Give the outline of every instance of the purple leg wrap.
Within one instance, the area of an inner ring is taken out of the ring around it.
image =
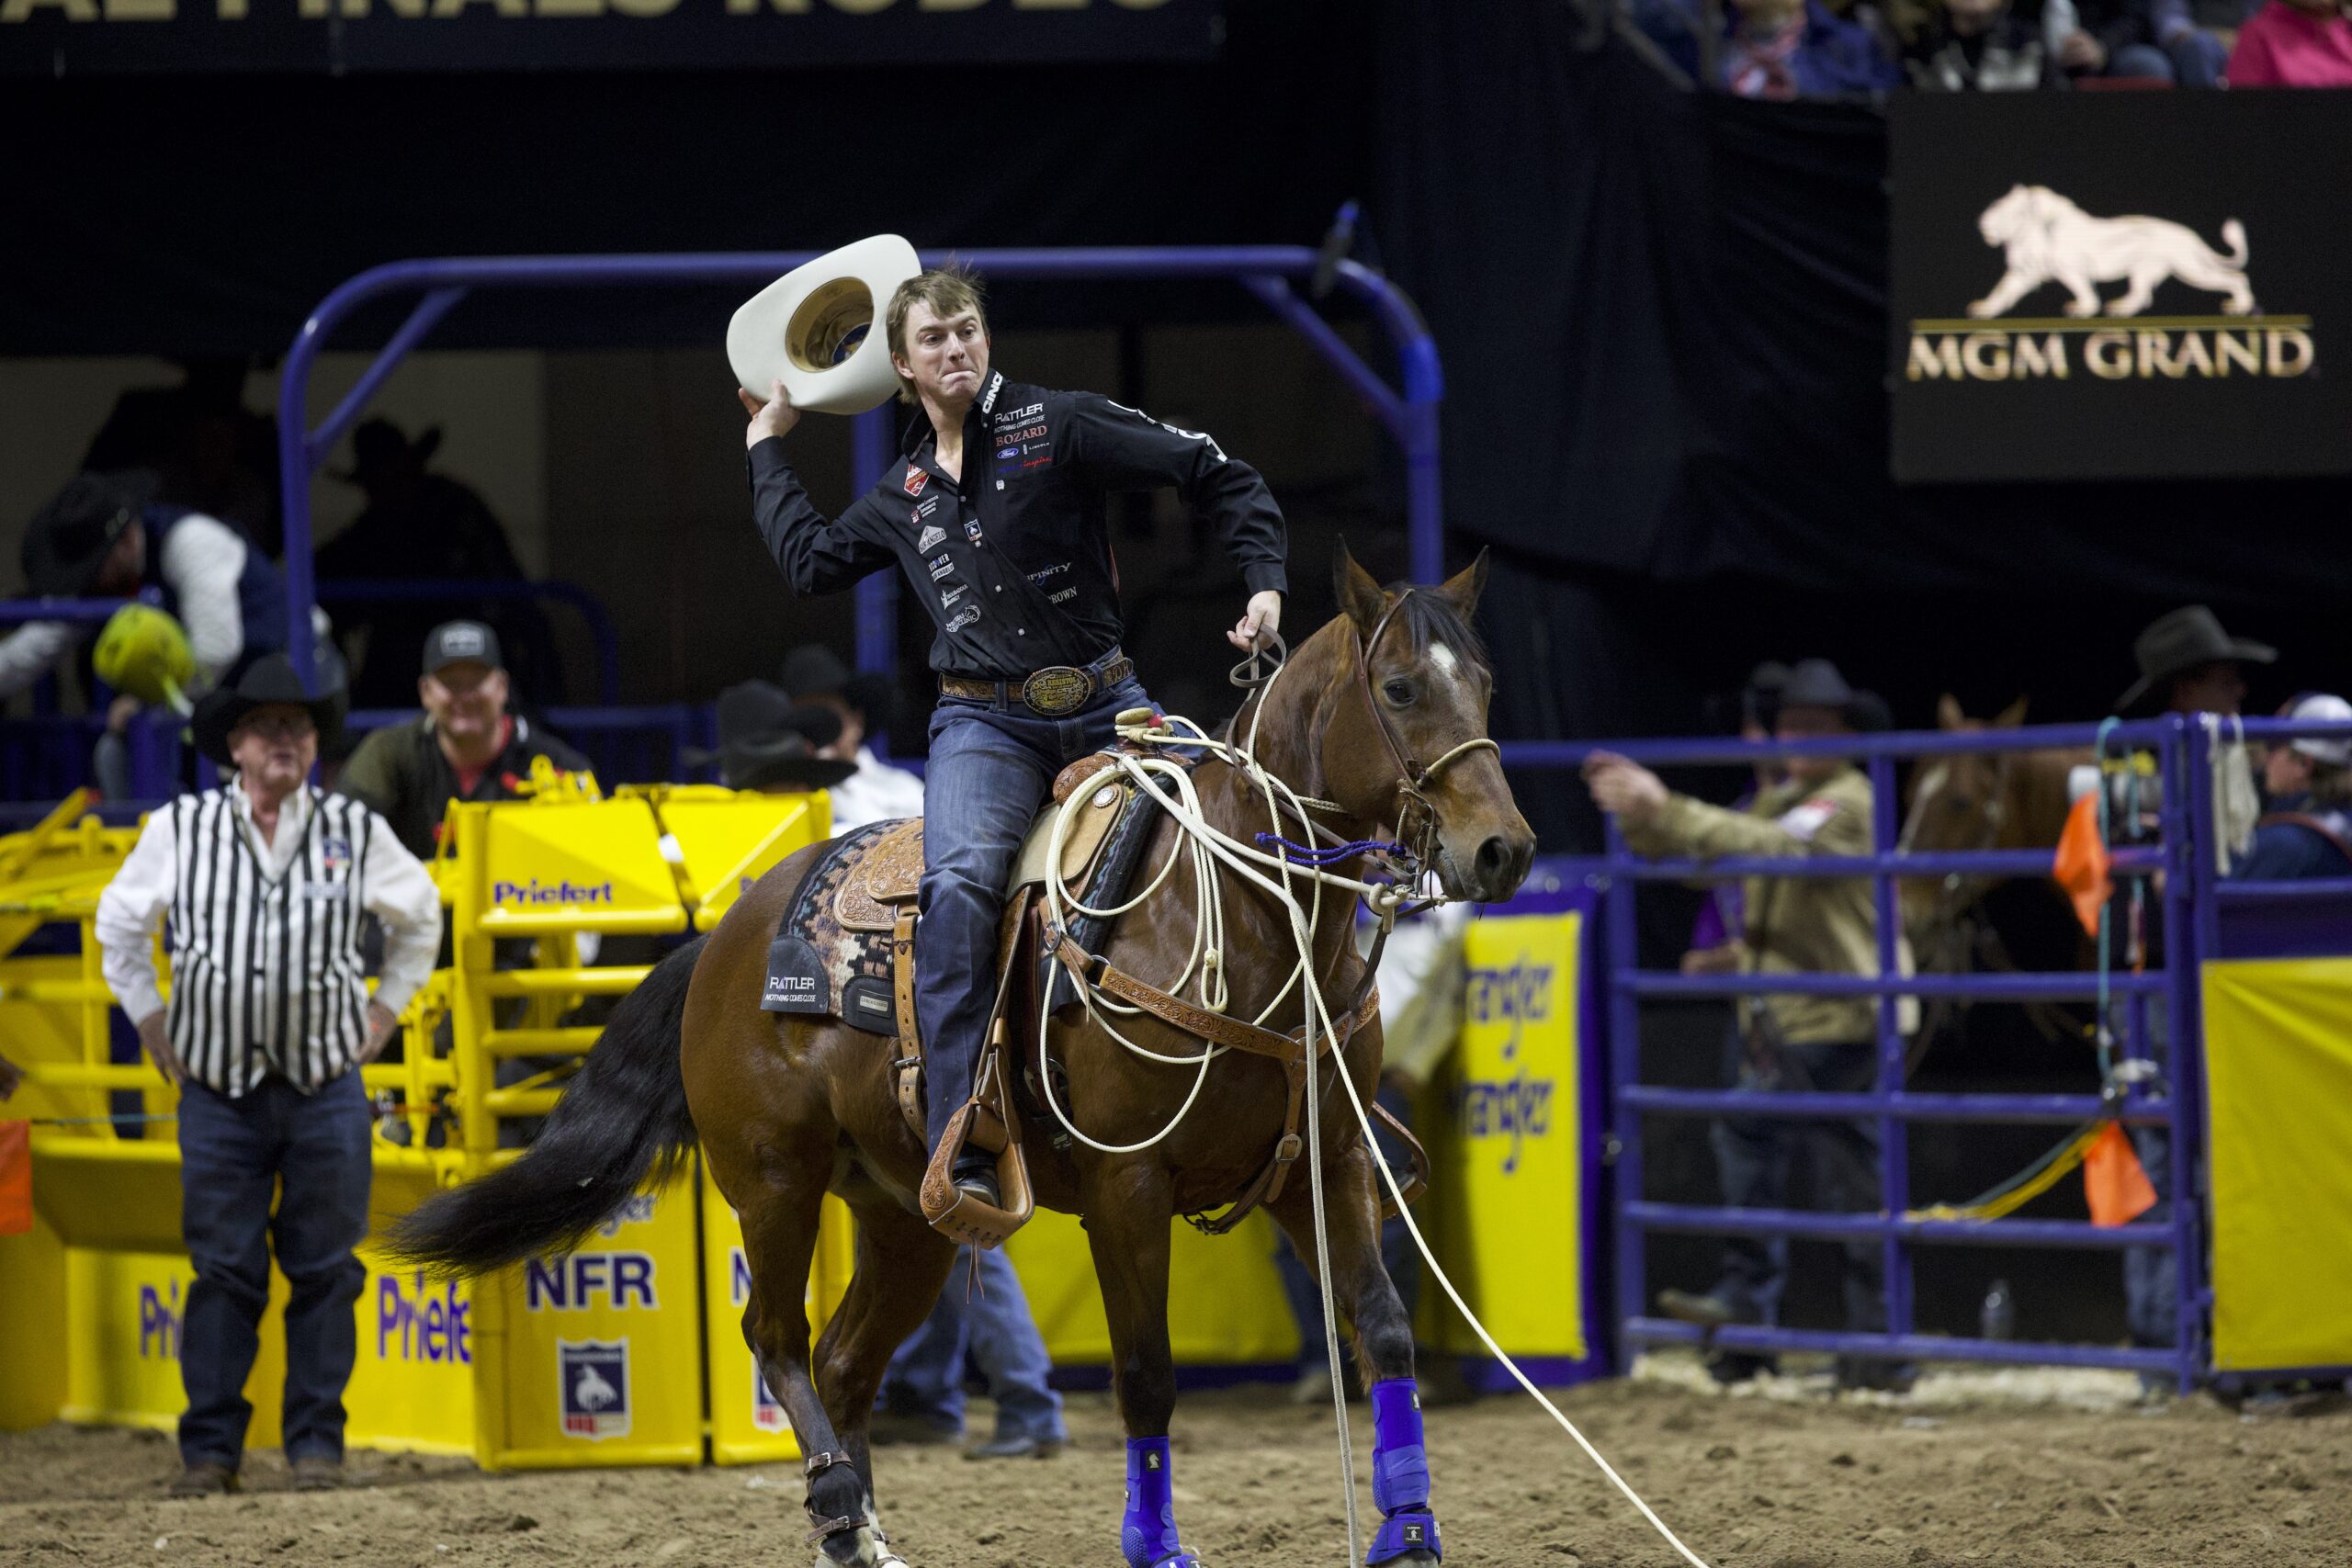
[[[1365,1557],[1369,1568],[1415,1551],[1441,1555],[1436,1522],[1430,1509],[1430,1484],[1416,1384],[1410,1377],[1376,1382],[1369,1392],[1374,1417],[1374,1442],[1372,1483],[1374,1499],[1385,1518]]]
[[[1181,1546],[1173,1518],[1169,1439],[1164,1437],[1128,1439],[1126,1499],[1122,1535],[1122,1551],[1130,1568],[1195,1568],[1195,1559]]]

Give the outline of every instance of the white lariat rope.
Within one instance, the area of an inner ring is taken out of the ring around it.
[[[1302,906],[1293,882],[1345,889],[1370,906],[1384,929],[1393,924],[1408,893],[1403,886],[1364,881],[1262,852],[1220,830],[1205,818],[1189,771],[1166,758],[1114,753],[1114,766],[1136,788],[1150,795],[1182,829],[1177,845],[1143,889],[1124,903],[1097,909],[1072,894],[1061,874],[1061,855],[1069,825],[1096,791],[1075,790],[1056,814],[1050,836],[1046,894],[1050,917],[1064,930],[1072,912],[1101,918],[1132,911],[1164,886],[1181,860],[1190,863],[1196,897],[1194,944],[1181,974],[1163,989],[1174,996],[1192,985],[1203,1007],[1222,1015],[1229,1000],[1222,959],[1225,916],[1218,864],[1269,894],[1285,912],[1300,960],[1254,1022],[1262,1027],[1296,986],[1304,997],[1303,1042],[1310,1078],[1306,1099],[1307,1159],[1317,1274],[1325,1316],[1327,1355],[1339,1433],[1350,1567],[1362,1561],[1357,1495],[1330,1270],[1321,1148],[1316,1040],[1339,1038],[1312,965],[1317,915]],[[1333,1049],[1334,1076],[1344,1089],[1372,1158],[1428,1269],[1488,1351],[1566,1433],[1659,1535],[1693,1568],[1707,1568],[1497,1342],[1457,1290],[1413,1219],[1344,1062],[1342,1047]],[[1247,743],[1218,742],[1188,719],[1168,715],[1169,728],[1121,726],[1120,739],[1145,745],[1195,748],[1227,762],[1264,798],[1274,835],[1282,834],[1285,809],[1313,835],[1338,838],[1311,818],[1310,810],[1338,810],[1331,803],[1304,798],[1254,759],[1258,729],[1286,664],[1279,664],[1259,691]],[[1150,1051],[1122,1035],[1106,1016],[1143,1010],[1101,995],[1091,980],[1071,976],[1091,1021],[1126,1050],[1149,1062],[1197,1068],[1191,1090],[1165,1128],[1136,1143],[1111,1145],[1086,1135],[1055,1098],[1051,1072],[1040,1073],[1042,1096],[1062,1128],[1089,1147],[1111,1155],[1148,1150],[1173,1134],[1197,1101],[1211,1063],[1228,1048],[1204,1039],[1194,1055],[1174,1055]],[[1481,737],[1454,747],[1422,772],[1424,780],[1470,750],[1499,748]],[[1041,1041],[1050,1019],[1051,986],[1038,1022]]]

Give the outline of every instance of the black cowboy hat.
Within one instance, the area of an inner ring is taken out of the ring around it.
[[[816,750],[838,739],[842,727],[838,715],[824,707],[795,705],[791,697],[774,683],[753,680],[725,689],[717,699],[718,746],[715,751],[687,750],[684,759],[694,766],[715,761],[727,787],[749,790],[785,784],[805,789],[826,788],[842,782],[858,771],[856,762],[819,757]]]
[[[1825,708],[1838,713],[1850,728],[1865,732],[1891,728],[1891,713],[1884,700],[1873,692],[1852,687],[1834,663],[1822,658],[1799,660],[1790,669],[1778,694],[1777,711],[1784,713],[1790,707]]]
[[[91,592],[106,557],[155,494],[159,483],[152,473],[135,470],[79,473],[42,507],[30,523],[22,546],[21,563],[30,592],[37,596],[73,596]]]
[[[431,459],[443,439],[442,430],[436,426],[424,431],[412,440],[394,422],[379,416],[362,423],[352,434],[353,461],[348,468],[335,471],[336,479],[365,487],[404,460],[412,460],[420,468]]]
[[[818,698],[836,697],[866,716],[870,728],[880,727],[891,704],[892,684],[888,676],[879,671],[852,671],[829,648],[821,644],[807,644],[789,651],[779,671],[778,682],[795,703],[807,704]]]
[[[345,694],[340,687],[316,695],[311,694],[287,656],[272,653],[254,660],[233,683],[218,687],[198,701],[189,725],[198,752],[220,767],[235,766],[228,747],[231,734],[254,709],[270,705],[291,705],[306,708],[320,734],[322,751],[325,751],[345,711]]]
[[[2140,676],[2117,700],[2114,712],[2127,716],[2150,705],[2150,699],[2163,697],[2165,685],[2173,678],[2209,665],[2223,662],[2270,664],[2278,660],[2275,647],[2229,636],[2210,606],[2192,604],[2167,613],[2148,625],[2134,640],[2133,654]]]
[[[1767,660],[1755,667],[1748,675],[1740,694],[1741,716],[1744,721],[1753,722],[1768,731],[1774,727],[1791,673],[1789,666],[1777,660]]]

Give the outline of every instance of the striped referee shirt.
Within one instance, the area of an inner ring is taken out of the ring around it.
[[[357,802],[304,785],[281,803],[274,839],[264,840],[240,783],[176,799],[148,817],[137,843],[98,903],[96,928],[108,988],[135,1022],[163,1008],[153,953],[155,933],[167,920],[175,976],[167,1025],[172,1046],[191,1077],[229,1097],[241,1096],[274,1072],[311,1093],[350,1069],[367,1041],[367,994],[360,945],[361,915],[373,912],[386,929],[384,963],[375,999],[397,1013],[430,975],[442,926],[438,895],[428,874],[376,813]]]

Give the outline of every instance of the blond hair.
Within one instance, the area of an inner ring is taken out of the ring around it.
[[[914,302],[926,303],[937,317],[945,318],[969,311],[978,317],[983,333],[987,331],[982,282],[962,263],[954,262],[925,271],[899,285],[888,304],[885,321],[888,347],[893,355],[910,355],[903,336],[907,320]],[[900,375],[899,400],[911,404],[917,400],[912,378]]]

